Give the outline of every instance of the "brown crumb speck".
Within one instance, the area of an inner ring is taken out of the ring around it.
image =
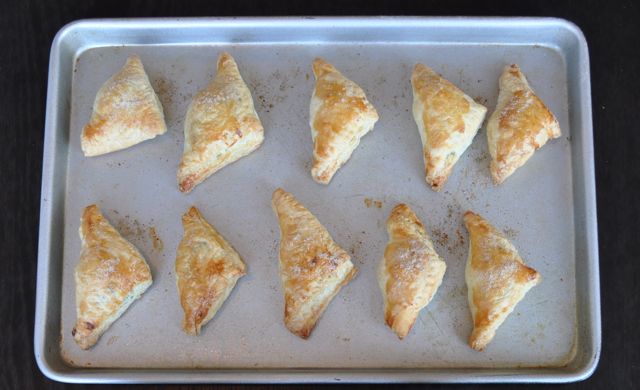
[[[448,234],[444,232],[439,229],[433,229],[432,231],[432,235],[435,239],[436,243],[440,245],[441,246],[446,246],[449,242],[449,238]]]
[[[483,105],[487,105],[488,100],[484,97],[480,96],[478,96],[474,98],[474,101],[479,104]]]
[[[483,152],[480,154],[474,159],[476,163],[482,163],[489,160],[490,158],[490,157],[489,153],[485,152]]]
[[[513,240],[514,239],[518,236],[519,232],[519,231],[512,228],[508,228],[504,230],[505,235],[509,238]]]
[[[177,92],[177,88],[174,83],[174,82],[169,79],[164,79],[156,79],[154,85],[154,89],[163,106],[165,111],[165,115],[167,114],[166,112],[167,108],[172,107],[172,102]]]
[[[350,248],[349,252],[351,253],[352,257],[354,257],[358,263],[363,264],[363,261],[359,258],[358,253],[361,249],[363,245],[363,244],[362,240],[357,240]]]
[[[152,226],[148,228],[148,232],[150,237],[152,241],[153,248],[157,251],[162,251],[164,246],[163,242],[157,233],[156,228]]]
[[[144,238],[144,231],[142,226],[137,219],[131,219],[129,215],[125,215],[124,219],[120,219],[116,224],[116,229],[124,236],[128,239],[140,240]]]
[[[383,202],[379,200],[372,199],[367,197],[364,198],[364,203],[367,208],[374,206],[379,209],[381,209],[383,205]]]
[[[453,217],[454,209],[452,205],[447,205],[447,218],[450,219]]]

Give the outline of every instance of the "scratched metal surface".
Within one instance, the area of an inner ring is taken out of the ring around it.
[[[577,328],[572,148],[569,115],[568,77],[564,51],[550,43],[510,44],[479,44],[471,40],[452,44],[427,41],[389,44],[385,42],[259,42],[195,44],[132,44],[89,47],[77,54],[72,77],[67,166],[65,185],[59,352],[66,365],[88,368],[355,368],[491,368],[560,367],[570,362],[576,354]],[[420,141],[411,111],[410,71],[417,61],[430,66],[493,111],[498,93],[497,81],[504,64],[519,63],[537,93],[558,118],[564,135],[539,150],[530,161],[498,188],[491,184],[488,167],[489,159],[484,125],[439,194],[430,190],[424,180]],[[283,324],[283,302],[278,271],[279,226],[270,206],[271,192],[279,186],[291,192],[325,225],[338,244],[350,252],[360,274],[335,297],[308,340],[301,340],[289,333]],[[213,175],[187,196],[176,190],[176,169],[182,152],[184,116],[191,97],[214,77],[217,54],[224,50],[233,54],[249,87],[265,130],[265,142],[257,151]],[[96,202],[109,220],[143,252],[151,268],[155,283],[102,337],[94,348],[85,352],[75,345],[70,333],[75,321],[74,270],[80,251],[78,228],[83,207]],[[466,345],[472,324],[467,302],[464,272],[469,239],[460,217],[465,210],[475,210],[507,234],[527,263],[542,274],[542,283],[530,291],[498,331],[494,340],[484,352],[475,352]],[[392,207],[401,202],[409,204],[421,218],[448,267],[443,282],[431,304],[422,311],[409,336],[402,342],[383,324],[382,299],[374,273],[387,243],[385,221]],[[190,205],[196,205],[211,224],[233,244],[248,266],[248,275],[241,279],[221,310],[196,338],[181,331],[182,310],[178,299],[174,270],[176,248],[183,233],[180,218]],[[309,65],[314,57],[323,56],[364,89],[381,118],[327,188],[316,183],[310,178],[311,140],[308,122],[309,100],[315,82]],[[79,140],[98,88],[132,54],[138,54],[163,105],[168,127],[166,134],[126,150],[95,158],[83,158]]]

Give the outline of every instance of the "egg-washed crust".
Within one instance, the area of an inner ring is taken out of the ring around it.
[[[441,189],[451,173],[453,167],[460,157],[468,147],[477,133],[487,112],[487,108],[477,103],[460,89],[425,65],[419,63],[414,67],[411,80],[413,92],[413,113],[419,132],[423,146],[423,153],[425,168],[425,179],[435,192]]]
[[[493,338],[497,329],[505,320],[530,289],[541,281],[541,275],[531,267],[526,266],[515,248],[504,235],[477,214],[467,210],[464,216],[464,221],[470,237],[470,247],[465,276],[468,290],[468,298],[474,324],[473,330],[469,339],[469,345],[475,350],[483,350]]]
[[[346,251],[337,245],[322,224],[301,204],[290,194],[280,188],[273,191],[272,206],[279,220],[281,235],[279,256],[280,272],[285,298],[284,320],[286,327],[293,333],[304,339],[310,335],[320,317],[333,298],[355,275],[357,271]]]
[[[150,83],[141,61],[136,54],[127,59],[122,69],[103,84],[96,96],[90,121],[83,129],[81,137],[81,147],[85,156],[96,156],[127,148],[166,132],[166,126],[162,106]]]
[[[187,193],[211,175],[227,165],[251,153],[262,144],[264,137],[264,130],[256,111],[250,91],[240,74],[236,63],[229,53],[221,53],[217,62],[217,73],[213,81],[193,98],[188,109],[184,129],[184,150],[177,174],[179,191]]]
[[[229,243],[207,222],[196,207],[191,207],[182,217],[184,235],[178,247],[175,268],[177,284],[181,304],[184,311],[183,328],[186,333],[193,335],[198,335],[202,327],[212,319],[232,291],[239,278],[246,274],[246,267],[239,255]]]
[[[342,75],[334,66],[320,58],[316,58],[312,66],[316,81],[310,105],[310,124],[314,145],[311,175],[316,182],[327,185],[339,168],[349,159],[359,143],[361,138],[373,128],[378,118],[378,113],[368,100],[363,90],[356,84]]]
[[[524,75],[517,65],[513,64],[505,67],[499,81],[499,95],[496,109],[492,114],[487,125],[487,133],[489,150],[492,158],[490,168],[494,184],[500,184],[518,168],[525,164],[532,155],[550,139],[561,137],[561,130],[557,119],[530,87]]]
[[[389,241],[385,250],[383,259],[378,269],[378,281],[383,294],[385,319],[386,324],[402,339],[408,334],[421,309],[427,306],[435,294],[443,279],[446,269],[446,263],[437,255],[429,236],[421,222],[407,204],[398,204],[392,211],[387,221],[387,229],[389,236]]]
[[[105,219],[96,205],[90,205],[84,210],[79,231],[82,244],[80,260],[75,270],[77,320],[72,332],[75,341],[83,349],[87,349],[94,345],[111,324],[121,316],[133,302],[139,298],[153,282],[148,264],[138,250],[118,233],[114,227]]]

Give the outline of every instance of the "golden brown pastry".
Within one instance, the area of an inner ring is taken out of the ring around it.
[[[238,254],[228,242],[207,222],[195,207],[191,207],[182,217],[184,236],[178,247],[175,269],[180,299],[184,312],[183,328],[186,333],[193,335],[198,335],[202,326],[211,320],[230,294],[239,278],[246,274],[246,267]]]
[[[96,205],[90,205],[84,210],[79,231],[82,244],[80,260],[75,270],[77,322],[72,332],[75,341],[83,349],[87,349],[94,345],[111,324],[121,316],[133,302],[139,298],[153,282],[148,264],[138,250],[118,233],[112,225],[105,219]]]
[[[185,140],[183,156],[179,166],[177,178],[180,191],[188,193],[196,186],[218,170],[256,150],[264,140],[264,130],[255,109],[250,91],[240,75],[236,62],[228,53],[221,53],[218,59],[216,76],[208,86],[194,97],[188,109],[184,129]]]
[[[490,166],[492,177],[495,184],[500,184],[518,168],[526,163],[536,150],[544,145],[548,140],[560,137],[561,131],[558,122],[553,114],[538,97],[529,85],[525,77],[516,64],[505,67],[499,81],[499,93],[497,105],[488,122],[487,127],[488,146],[492,159]]]
[[[385,320],[388,326],[402,339],[408,334],[421,309],[427,306],[435,294],[442,281],[446,268],[445,262],[438,256],[428,235],[423,225],[413,211],[406,204],[398,204],[392,211],[387,222],[387,229],[389,236],[389,241],[385,250],[383,259],[378,269],[378,281],[383,294],[384,302]]]
[[[355,275],[357,271],[346,252],[336,244],[322,224],[302,205],[290,194],[279,188],[273,192],[272,205],[279,220],[281,235],[279,258],[280,262],[280,274],[283,286],[285,302],[284,322],[287,328],[293,333],[305,339],[309,336],[327,306],[343,285],[347,284]]]
[[[364,135],[373,129],[374,125],[378,119],[378,115],[374,107],[368,101],[363,90],[356,84],[342,75],[335,67],[321,58],[316,58],[313,63],[313,71],[317,81],[312,96],[310,106],[310,125],[314,147],[311,173],[314,180],[322,184],[328,184],[335,173],[350,157]]]
[[[85,156],[96,156],[127,148],[166,132],[166,126],[162,106],[149,81],[139,57],[135,55],[128,58],[122,69],[103,84],[96,96],[90,121],[83,129],[81,139],[81,147]]]
[[[481,217],[471,211],[467,211],[464,216],[464,221],[470,236],[470,247],[465,276],[468,290],[469,304],[474,323],[474,327],[469,339],[469,345],[475,350],[483,350],[493,338],[497,329],[514,309],[517,303],[522,300],[529,290],[540,282],[541,278],[537,271],[525,265],[514,246],[508,241],[506,237]]]
[[[414,68],[411,81],[413,90],[413,113],[419,132],[423,146],[423,153],[427,183],[436,191],[440,190],[449,176],[454,165],[469,146],[477,133],[484,119],[487,109],[473,100],[453,84],[423,64],[417,64]]]

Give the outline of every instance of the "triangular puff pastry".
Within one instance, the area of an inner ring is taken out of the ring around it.
[[[103,84],[96,96],[90,121],[83,129],[81,137],[81,147],[85,156],[96,156],[127,148],[166,132],[166,126],[162,106],[149,81],[139,57],[135,55],[128,58],[122,69]]]
[[[311,173],[314,180],[322,184],[328,184],[338,169],[348,160],[363,136],[371,130],[378,119],[378,115],[375,109],[367,99],[363,90],[356,84],[342,75],[335,67],[322,59],[318,58],[313,61],[313,71],[317,81],[312,96],[310,106],[310,125],[314,147]]]
[[[264,138],[264,130],[256,111],[250,91],[240,74],[236,63],[229,53],[221,53],[217,62],[217,74],[211,83],[194,97],[188,109],[184,129],[184,150],[177,174],[179,190],[183,192],[189,192],[208,177],[225,166],[251,153],[260,146]]]
[[[423,146],[423,153],[427,183],[436,191],[440,190],[448,178],[454,165],[469,146],[477,133],[487,112],[487,108],[477,103],[456,86],[423,64],[418,64],[414,67],[411,80],[413,91],[413,113],[419,132]]]
[[[408,334],[421,309],[427,306],[435,294],[442,281],[446,268],[446,264],[435,251],[432,243],[422,223],[411,209],[406,204],[398,204],[392,211],[387,222],[387,229],[389,236],[389,241],[385,250],[383,259],[378,270],[378,281],[384,297],[384,304],[385,320],[388,326],[402,339]]]
[[[77,344],[83,349],[87,349],[94,345],[111,324],[121,316],[133,302],[139,298],[153,282],[149,267],[142,255],[133,245],[123,238],[109,222],[105,219],[96,205],[90,205],[84,210],[79,231],[82,244],[80,260],[75,270],[77,322],[71,333]]]
[[[302,338],[307,338],[327,306],[343,285],[347,284],[355,275],[357,271],[346,252],[336,244],[322,224],[302,205],[290,194],[280,188],[273,192],[272,205],[279,220],[281,235],[279,258],[280,262],[280,274],[283,286],[285,302],[284,322],[287,328],[293,333]]]
[[[560,137],[561,131],[558,122],[552,113],[530,87],[525,77],[516,64],[505,67],[499,81],[499,93],[497,105],[488,122],[487,127],[488,146],[492,159],[490,166],[491,175],[495,184],[500,184],[531,157],[536,150],[544,145],[548,140]]]
[[[469,345],[476,350],[483,350],[493,338],[497,329],[514,309],[517,303],[522,300],[529,290],[540,282],[541,277],[537,271],[525,265],[514,246],[508,241],[506,237],[481,217],[471,211],[467,211],[464,216],[464,221],[470,236],[470,246],[465,276],[468,290],[468,300],[474,323],[474,327],[469,339]]]
[[[191,207],[182,217],[184,236],[178,247],[175,269],[180,299],[184,312],[183,328],[186,333],[196,335],[200,333],[200,328],[211,320],[230,294],[239,278],[246,274],[246,267],[238,254],[228,242],[207,222],[195,207]]]

